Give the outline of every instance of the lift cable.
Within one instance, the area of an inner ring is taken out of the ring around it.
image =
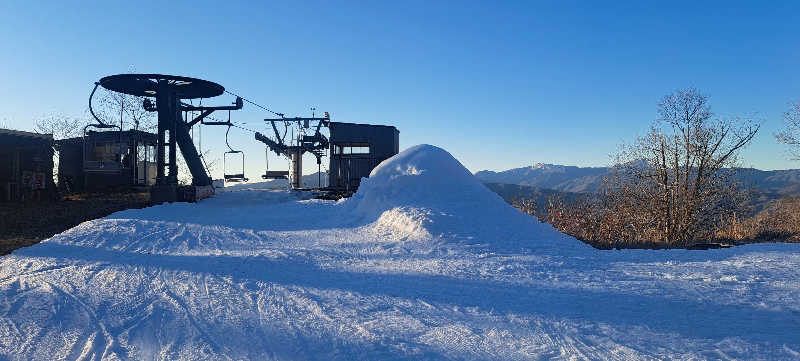
[[[230,91],[226,90],[224,91],[229,94],[237,97],[253,105],[273,114],[282,118],[285,116],[283,115],[285,114],[276,112],[266,107],[256,103],[250,100]]]
[[[265,106],[259,104],[253,101],[228,90],[225,90],[225,93],[240,98],[244,101],[266,111],[275,115],[281,118],[284,118],[285,114],[283,113],[276,112],[272,110]],[[288,131],[289,125],[289,121],[284,121],[285,132],[284,133],[284,139]],[[230,125],[232,126],[255,133],[257,132],[242,126]],[[243,122],[236,122],[239,124],[247,124],[249,123]],[[215,118],[208,117],[213,120]]]
[[[253,133],[257,133],[257,131],[244,127],[235,124],[231,124],[231,126],[237,128],[248,131]]]

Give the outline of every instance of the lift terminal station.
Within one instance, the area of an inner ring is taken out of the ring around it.
[[[129,176],[149,187],[152,201],[156,203],[181,201],[192,202],[215,195],[214,185],[201,154],[195,146],[189,131],[197,125],[227,126],[226,139],[231,126],[243,129],[230,121],[230,112],[226,122],[209,117],[215,111],[233,111],[242,109],[245,101],[270,112],[275,116],[264,120],[273,134],[270,136],[254,131],[254,138],[266,145],[267,169],[261,177],[265,179],[289,179],[293,190],[304,190],[302,179],[302,157],[307,152],[315,157],[319,169],[324,156],[328,156],[328,185],[315,189],[323,197],[337,198],[349,196],[356,190],[362,177],[368,177],[373,168],[399,151],[399,131],[393,126],[333,122],[326,111],[322,117],[286,117],[225,90],[222,85],[209,81],[190,77],[155,74],[120,74],[104,77],[96,83],[89,100],[90,111],[96,122],[84,128],[82,169],[84,184],[101,184]],[[86,158],[88,144],[120,138],[120,142],[133,131],[124,132],[122,127],[100,119],[92,110],[92,97],[99,86],[111,91],[145,98],[142,105],[145,110],[157,113],[157,134],[137,131],[137,142],[121,152],[142,151],[149,144],[155,145],[154,166],[146,163],[149,157],[129,153],[127,158],[144,159],[145,164],[132,165],[130,161],[122,162],[116,167]],[[248,182],[244,169],[244,152],[234,149],[228,144],[228,149],[224,154],[224,182]],[[235,95],[236,99],[231,105],[211,106],[188,104],[185,100],[214,98],[225,93]],[[192,178],[191,185],[179,185],[176,156],[179,149]],[[269,171],[269,152],[289,159],[289,171]],[[241,171],[229,173],[227,164],[241,158]],[[290,129],[295,136],[288,136]]]

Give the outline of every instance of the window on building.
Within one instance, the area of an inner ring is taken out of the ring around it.
[[[338,155],[366,155],[370,154],[370,149],[369,144],[339,144],[334,146],[334,153]]]
[[[87,161],[96,163],[94,165],[101,165],[104,167],[108,167],[116,165],[117,167],[122,166],[127,167],[129,160],[128,158],[129,150],[126,145],[117,142],[105,141],[99,141],[91,144],[86,156]]]
[[[89,160],[104,162],[108,162],[117,161],[117,152],[115,152],[114,146],[115,144],[111,142],[96,142],[90,154]]]

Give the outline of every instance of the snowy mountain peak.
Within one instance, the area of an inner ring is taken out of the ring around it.
[[[532,170],[542,170],[556,168],[564,168],[564,166],[545,163],[536,163],[529,168]]]
[[[544,163],[537,163],[528,167],[516,168],[498,172],[492,171],[480,171],[474,174],[481,182],[492,183],[516,184],[563,191],[576,192],[590,192],[596,190],[601,183],[602,178],[607,172],[609,168],[600,168],[569,166]]]

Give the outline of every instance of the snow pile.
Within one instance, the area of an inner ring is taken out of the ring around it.
[[[448,152],[435,146],[422,144],[412,147],[378,165],[372,172],[369,178],[363,179],[356,194],[346,202],[345,208],[367,218],[378,218],[377,225],[399,229],[413,239],[435,238],[444,241],[484,244],[495,249],[508,249],[522,246],[537,247],[535,240],[553,240],[562,241],[564,247],[585,247],[573,239],[564,236],[547,224],[536,222],[535,218],[526,215],[511,207],[496,194],[487,188]]]
[[[381,164],[352,199],[338,202],[304,199],[302,193],[268,189],[263,185],[242,185],[195,204],[177,203],[121,212],[80,225],[39,244],[0,258],[0,360],[148,360],[155,359],[318,360],[451,359],[472,360],[611,359],[800,359],[800,244],[756,245],[704,252],[682,251],[596,251],[512,209],[474,180],[456,160],[441,148],[416,146]]]

